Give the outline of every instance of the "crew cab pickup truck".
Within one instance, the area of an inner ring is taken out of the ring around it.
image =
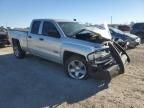
[[[65,72],[72,78],[74,79],[78,79],[78,80],[87,78],[89,76],[96,76],[97,79],[105,79],[110,78],[115,75],[124,73],[125,69],[125,64],[130,63],[130,59],[126,52],[117,44],[109,39],[107,39],[103,37],[99,34],[90,30],[86,29],[86,27],[79,23],[74,21],[61,20],[47,19],[37,19],[32,21],[29,31],[25,32],[19,31],[9,31],[9,36],[12,46],[13,46],[14,54],[17,58],[24,58],[27,51],[28,52],[32,54],[43,58],[57,63],[63,64]]]

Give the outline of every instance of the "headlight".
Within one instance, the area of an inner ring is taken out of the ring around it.
[[[102,59],[106,57],[111,54],[109,53],[111,52],[103,51],[95,51],[95,52],[89,55],[88,56],[88,60],[93,61],[95,60],[96,61],[104,60]]]
[[[139,42],[140,42],[140,38],[138,38],[134,41]]]
[[[100,52],[97,52],[93,53],[89,55],[88,56],[88,60],[92,61],[96,59],[101,57],[101,56]],[[98,53],[99,53],[99,54],[98,55]]]
[[[126,45],[129,45],[130,43],[131,42],[126,42]]]

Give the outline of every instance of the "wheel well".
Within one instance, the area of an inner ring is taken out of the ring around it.
[[[85,56],[84,56],[80,54],[68,51],[65,51],[63,57],[63,62],[64,64],[66,60],[72,56],[79,56],[85,59],[86,59]]]

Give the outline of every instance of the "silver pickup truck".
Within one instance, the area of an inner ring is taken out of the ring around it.
[[[125,64],[126,64],[131,61],[130,60],[126,52],[117,44],[113,42],[109,39],[107,39],[103,37],[99,34],[90,30],[86,29],[86,27],[79,23],[74,21],[61,20],[47,19],[37,19],[32,21],[29,31],[23,31],[9,30],[8,32],[11,43],[13,47],[14,53],[14,55],[18,58],[24,58],[26,53],[27,52],[28,52],[34,55],[39,56],[45,59],[50,60],[54,62],[59,63],[64,65],[64,69],[65,71],[71,78],[78,79],[78,80],[87,78],[89,76],[94,76],[98,79],[105,79],[110,78],[115,75],[118,74],[124,73],[125,69]]]

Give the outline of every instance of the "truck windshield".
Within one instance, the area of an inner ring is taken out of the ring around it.
[[[65,34],[65,35],[69,37],[73,35],[75,33],[81,30],[85,29],[85,26],[81,24],[80,24],[77,22],[58,22],[59,25]]]

